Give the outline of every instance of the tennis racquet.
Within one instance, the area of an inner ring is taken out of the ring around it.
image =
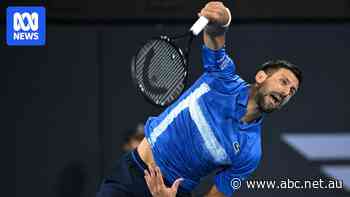
[[[207,18],[202,15],[192,26],[189,31],[181,35],[170,37],[164,35],[148,40],[138,49],[137,53],[133,56],[131,64],[131,70],[132,78],[136,87],[146,99],[149,102],[157,106],[165,107],[173,103],[182,93],[185,89],[189,71],[189,56],[192,42],[194,37],[198,35],[205,27],[209,22]],[[176,43],[181,40],[187,40],[187,45],[183,51]]]

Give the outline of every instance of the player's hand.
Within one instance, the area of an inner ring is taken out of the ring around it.
[[[231,15],[229,10],[227,7],[226,8],[222,2],[214,1],[210,2],[208,2],[202,10],[198,14],[198,16],[204,16],[209,20],[211,24],[221,26],[228,25],[231,19]]]
[[[176,180],[175,181],[171,187],[169,188],[164,184],[162,175],[160,170],[159,167],[149,167],[149,172],[146,170],[144,171],[145,175],[144,177],[146,181],[148,187],[153,197],[175,197],[179,186],[181,182],[183,179],[180,178]]]

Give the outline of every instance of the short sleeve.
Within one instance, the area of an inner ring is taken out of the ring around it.
[[[228,94],[232,94],[236,92],[241,86],[247,83],[235,73],[236,69],[236,66],[233,61],[226,53],[225,48],[222,48],[218,50],[214,50],[210,49],[203,45],[202,52],[203,65],[205,73],[208,78],[210,82],[210,87],[222,93]]]
[[[227,196],[232,196],[236,189],[239,189],[234,187],[234,186],[239,183],[236,181],[239,181],[241,185],[243,185],[245,181],[256,169],[259,163],[260,159],[252,159],[252,160],[242,167],[229,167],[222,170],[217,173],[215,177],[215,184],[219,191],[223,193]]]
[[[213,74],[218,77],[223,78],[230,78],[234,77],[236,68],[236,66],[231,58],[227,55],[226,50],[224,47],[218,50],[214,50],[210,49],[204,45],[202,47],[202,57],[203,65],[205,72]]]

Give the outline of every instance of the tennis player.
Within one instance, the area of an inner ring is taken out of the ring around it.
[[[99,197],[129,197],[151,196],[160,197],[183,196],[191,196],[190,192],[196,187],[201,178],[216,170],[215,183],[206,196],[231,196],[235,190],[233,180],[246,180],[253,171],[257,168],[262,156],[261,141],[261,127],[265,115],[282,108],[296,94],[302,79],[301,71],[294,65],[284,60],[270,61],[262,65],[255,75],[255,83],[249,84],[236,74],[236,66],[225,50],[225,32],[230,24],[231,16],[230,11],[220,2],[208,2],[199,14],[208,18],[210,22],[204,32],[204,43],[202,50],[204,73],[179,99],[158,116],[149,118],[145,125],[145,137],[140,144],[137,149],[125,155],[116,165],[112,175],[105,179],[98,194]]]

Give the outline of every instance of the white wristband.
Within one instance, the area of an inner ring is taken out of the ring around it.
[[[228,27],[230,25],[232,17],[231,16],[230,10],[227,8],[226,9],[229,17],[229,21],[224,25],[221,27]]]

